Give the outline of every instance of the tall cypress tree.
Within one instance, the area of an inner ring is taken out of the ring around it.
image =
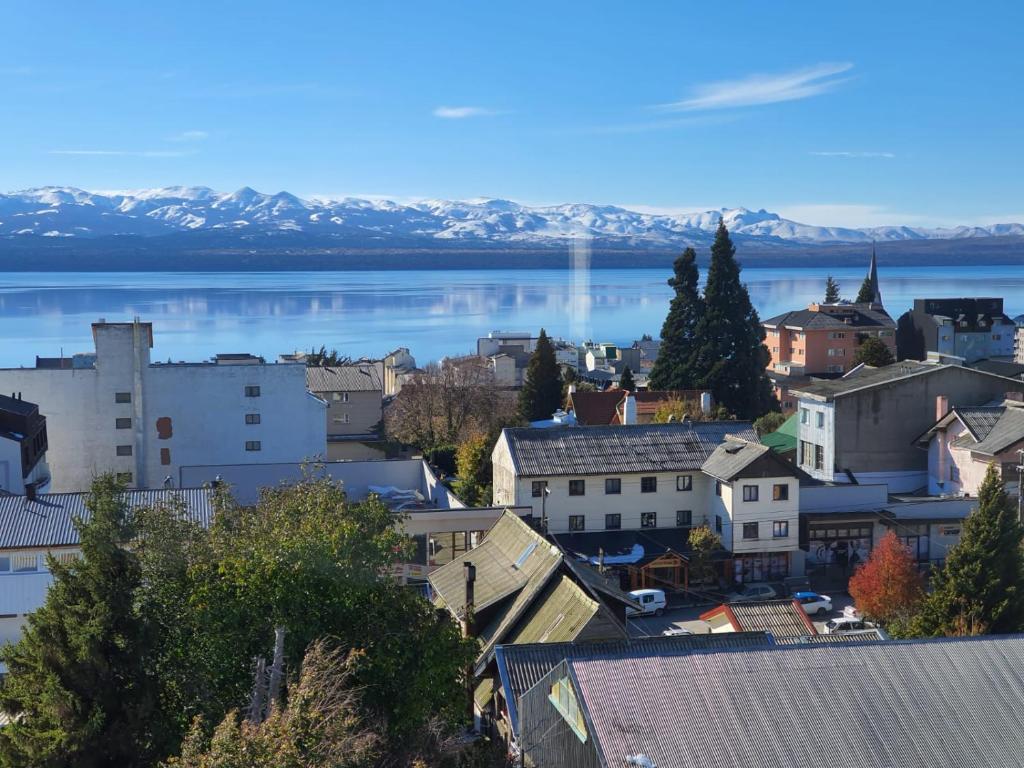
[[[525,372],[523,385],[519,395],[519,411],[521,418],[530,421],[550,419],[553,413],[561,407],[562,382],[553,347],[543,327]]]
[[[856,298],[856,303],[861,304],[870,304],[874,299],[874,288],[869,275],[864,280],[861,285]]]
[[[765,333],[747,290],[740,280],[740,267],[735,258],[735,250],[723,221],[720,222],[711,251],[711,259],[704,295],[705,311],[697,330],[700,346],[694,369],[703,375],[697,385],[711,389],[716,402],[740,419],[752,419],[779,407],[765,371],[771,357],[764,343]]]
[[[838,302],[840,299],[840,290],[839,285],[832,275],[828,275],[826,281],[826,286],[824,299],[824,303],[829,304]]]
[[[23,639],[0,654],[10,673],[0,692],[0,709],[12,716],[12,723],[0,730],[0,765],[90,768],[104,766],[145,766],[165,755],[168,747],[153,735],[159,719],[156,682],[147,667],[148,632],[134,605],[141,572],[137,557],[126,546],[131,539],[127,508],[120,486],[108,475],[94,481],[87,503],[92,519],[75,523],[80,535],[82,558],[72,564],[49,563],[54,579],[43,606],[30,615]]]
[[[1010,502],[994,463],[989,466],[978,496],[978,508],[963,522],[961,539],[948,553],[944,567],[931,579],[933,588],[913,626],[914,633],[929,635],[965,635],[1014,633],[1024,631],[1024,555],[1022,551],[1023,530],[1016,510]]]
[[[686,248],[682,255],[674,261],[674,276],[667,281],[675,293],[661,331],[661,345],[649,378],[650,388],[656,390],[686,390],[696,388],[700,373],[694,370],[695,357],[700,345],[697,336],[697,328],[704,313],[704,304],[698,292],[699,277],[694,249]]]
[[[635,379],[629,366],[628,365],[624,367],[620,377],[619,387],[623,390],[627,390],[633,392],[636,388]]]

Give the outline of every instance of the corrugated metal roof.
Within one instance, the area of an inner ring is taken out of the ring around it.
[[[749,465],[771,450],[767,447],[759,443],[755,444],[732,440],[728,440],[716,448],[712,454],[702,466],[702,471],[718,479],[728,482]]]
[[[849,632],[841,632],[828,634],[808,635],[797,637],[783,637],[775,638],[775,645],[848,643],[861,642],[886,641],[890,639],[884,631],[876,628]]]
[[[978,406],[976,407],[953,407],[953,412],[961,421],[976,441],[983,441],[1002,416],[1004,408],[1003,406]]]
[[[1018,407],[1006,407],[986,435],[971,450],[989,456],[996,456],[1024,439],[1024,408]]]
[[[552,583],[531,607],[516,630],[505,641],[512,644],[525,643],[551,643],[566,642],[575,639],[586,624],[599,610],[599,603],[585,594],[583,590],[565,575],[555,578]]]
[[[766,649],[644,658],[572,658],[568,663],[604,766],[625,766],[628,755],[646,754],[658,768],[883,768],[1018,766],[1024,753],[1024,636],[881,642],[791,645]]]
[[[91,515],[86,507],[87,493],[40,494],[33,502],[22,496],[0,495],[0,549],[41,547],[78,546],[79,538],[73,522],[77,518],[88,520]],[[128,490],[124,495],[130,508],[149,506],[159,503],[170,503],[180,500],[191,518],[205,526],[209,525],[213,518],[212,493],[211,489],[157,489],[153,490]]]
[[[737,631],[746,631],[769,632],[775,637],[798,637],[810,634],[818,634],[813,624],[800,604],[796,600],[783,599],[777,600],[735,602],[724,604],[701,615],[702,620],[706,616],[725,612]]]
[[[749,422],[720,421],[632,425],[567,427],[558,429],[508,429],[504,431],[514,465],[519,476],[574,475],[632,473],[667,471],[697,471],[728,434],[757,444],[757,436]]]
[[[307,367],[306,372],[307,389],[313,392],[372,391],[382,391],[381,375],[377,364],[324,367]]]

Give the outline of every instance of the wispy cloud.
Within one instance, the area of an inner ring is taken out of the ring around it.
[[[187,130],[169,137],[167,140],[174,142],[195,142],[205,140],[209,136],[208,132],[200,130]]]
[[[432,111],[435,117],[446,119],[464,119],[468,118],[493,116],[503,114],[503,111],[494,109],[476,106],[439,106]]]
[[[858,158],[880,158],[889,159],[897,157],[894,153],[889,152],[867,151],[813,151],[808,154],[821,157]]]
[[[46,154],[69,156],[122,157],[172,158],[197,154],[195,150],[117,150],[95,149],[56,149],[50,150]]]
[[[850,79],[835,77],[852,69],[853,64],[848,62],[823,63],[810,67],[779,74],[754,74],[742,79],[709,83],[697,86],[693,90],[693,95],[689,98],[658,106],[662,109],[674,111],[693,111],[741,107],[804,99],[828,92]]]

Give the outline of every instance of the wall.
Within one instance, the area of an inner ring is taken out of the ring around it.
[[[1,553],[5,558],[23,555],[36,557],[37,571],[16,573],[10,571],[0,572],[0,618],[0,645],[19,640],[28,614],[39,608],[45,601],[47,591],[52,581],[52,576],[46,566],[46,549],[27,549],[23,550],[6,550]],[[79,549],[76,547],[53,550],[54,553],[78,553]]]
[[[21,447],[19,442],[8,438],[0,437],[0,491],[16,494],[22,494],[24,490],[21,459]]]
[[[327,435],[360,435],[375,434],[383,417],[381,391],[361,391],[339,392],[315,392],[317,396],[326,402],[325,414]],[[347,402],[343,400],[347,394]]]
[[[799,481],[792,477],[770,478],[738,478],[730,484],[723,484],[723,502],[731,510],[732,538],[732,551],[737,553],[794,551],[798,548],[800,493]],[[773,487],[779,484],[786,484],[789,490],[789,498],[784,501],[773,501]],[[743,524],[758,522],[758,539],[743,539]],[[775,538],[773,534],[773,522],[784,521],[788,523],[788,536]],[[758,488],[758,501],[744,501],[744,486],[754,486]]]
[[[807,399],[800,399],[797,392],[799,419],[798,424],[796,461],[802,469],[817,479],[832,480],[834,476],[835,409],[833,403],[824,403]],[[822,469],[816,469],[814,461],[815,451],[811,451],[809,456],[805,454],[802,446],[804,442],[822,446],[824,450]],[[822,426],[818,426],[820,417]]]
[[[771,355],[768,368],[778,370],[780,365],[787,367],[795,374],[845,373],[856,365],[854,357],[864,335],[878,336],[896,356],[896,337],[893,329],[851,327],[845,330],[793,330],[788,328],[768,329],[765,343]],[[840,367],[833,371],[829,367]]]
[[[838,484],[834,485],[805,485],[800,488],[799,512],[823,512],[876,511],[884,507],[888,502],[888,486],[884,484]]]

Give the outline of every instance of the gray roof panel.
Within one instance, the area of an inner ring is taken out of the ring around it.
[[[382,391],[381,374],[377,362],[368,364],[326,367],[307,367],[306,373],[307,389],[313,392],[327,392]]]

